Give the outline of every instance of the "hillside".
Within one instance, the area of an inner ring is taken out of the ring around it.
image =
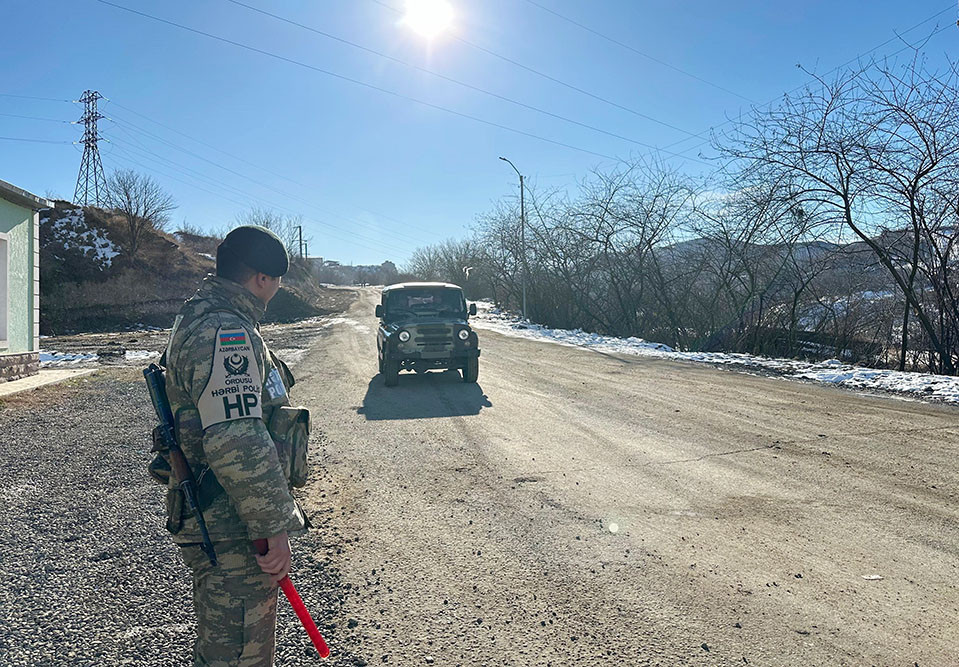
[[[168,327],[182,302],[193,294],[203,277],[214,270],[213,253],[218,239],[193,234],[175,235],[149,230],[141,241],[136,256],[131,258],[124,250],[126,234],[121,220],[109,212],[94,207],[78,208],[66,202],[56,202],[56,208],[42,211],[40,219],[41,285],[41,334],[46,335],[91,331],[117,330],[150,326]],[[350,293],[321,287],[310,275],[307,269],[294,263],[278,294],[271,303],[264,321],[282,322],[342,311],[352,298]]]

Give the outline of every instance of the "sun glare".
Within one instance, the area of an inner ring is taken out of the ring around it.
[[[428,38],[433,38],[449,28],[452,22],[453,16],[452,6],[445,0],[407,0],[406,11],[403,21],[415,31]]]

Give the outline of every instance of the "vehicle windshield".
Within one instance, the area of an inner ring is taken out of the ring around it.
[[[462,293],[459,289],[443,288],[427,288],[415,289],[396,290],[388,292],[385,311],[387,319],[398,319],[414,316],[466,317],[466,304]]]

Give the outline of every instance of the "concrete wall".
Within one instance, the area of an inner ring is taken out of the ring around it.
[[[10,203],[0,197],[0,233],[6,237],[7,252],[6,299],[7,318],[6,347],[0,342],[0,354],[32,352],[38,350],[39,318],[39,238],[38,215],[29,209]]]

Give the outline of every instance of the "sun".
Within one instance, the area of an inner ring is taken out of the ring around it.
[[[428,38],[435,37],[450,27],[453,17],[452,6],[445,0],[406,0],[406,11],[403,22],[422,35]]]

